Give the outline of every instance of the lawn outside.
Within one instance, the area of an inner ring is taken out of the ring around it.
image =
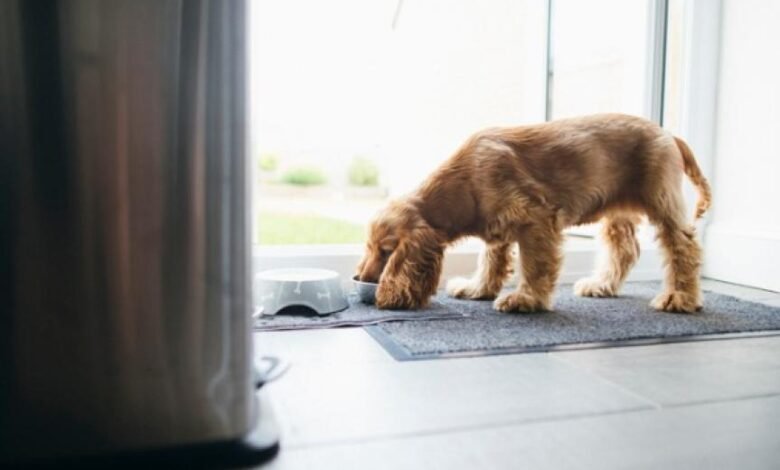
[[[332,244],[339,244],[362,243],[365,239],[365,228],[361,225],[333,218],[312,214],[289,214],[260,211],[257,216],[256,242],[262,245]]]
[[[378,210],[385,204],[386,200],[381,194],[373,193],[363,194],[335,188],[322,187],[317,189],[288,187],[283,190],[263,191],[262,186],[255,203],[255,220],[254,243],[262,245],[335,244],[360,244],[365,241],[367,224]]]

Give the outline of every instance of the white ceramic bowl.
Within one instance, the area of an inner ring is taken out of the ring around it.
[[[260,315],[274,315],[286,307],[295,306],[302,306],[310,308],[318,314],[325,315],[337,312],[348,308],[348,303],[341,286],[341,281],[337,272],[329,270],[310,268],[291,268],[264,271],[255,275],[254,282],[255,301]]]
[[[364,282],[357,279],[356,275],[352,280],[359,298],[363,303],[370,304],[375,304],[375,299],[376,291],[378,284],[376,283]]]

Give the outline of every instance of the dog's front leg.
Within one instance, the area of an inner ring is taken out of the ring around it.
[[[477,270],[471,278],[453,278],[447,284],[446,289],[449,295],[456,298],[475,299],[495,299],[502,288],[504,283],[510,272],[511,254],[511,244],[506,243],[487,244],[479,256]]]
[[[518,242],[520,250],[520,272],[522,277],[517,288],[514,292],[501,296],[494,301],[494,308],[502,312],[521,312],[546,311],[551,309],[554,290],[562,262],[561,248],[563,237],[560,231],[551,225],[541,224],[533,224],[522,229],[518,234]]]

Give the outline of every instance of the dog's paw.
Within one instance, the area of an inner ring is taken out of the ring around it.
[[[549,303],[523,292],[513,292],[500,296],[495,300],[493,305],[496,310],[506,313],[517,312],[532,312],[547,311],[551,309]]]
[[[453,278],[447,282],[446,291],[451,297],[462,299],[470,299],[474,300],[483,299],[494,299],[497,293],[489,292],[481,286],[477,285],[474,280],[465,278]]]
[[[680,291],[671,291],[659,294],[654,298],[650,304],[654,309],[661,311],[673,313],[692,313],[702,309],[702,305],[695,295]]]
[[[457,298],[464,298],[468,299],[472,297],[475,292],[472,279],[458,277],[448,280],[445,290],[449,296]]]
[[[584,297],[617,297],[617,288],[611,283],[595,278],[589,278],[591,277],[581,279],[574,284],[573,290],[576,295]]]

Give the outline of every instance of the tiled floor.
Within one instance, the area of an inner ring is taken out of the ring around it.
[[[408,468],[456,469],[543,468],[780,468],[780,336],[631,347],[397,363],[360,328],[345,329],[264,333],[256,334],[256,353],[279,355],[293,363],[288,375],[267,387],[282,427],[282,452],[267,469],[355,469]],[[780,294],[706,280],[705,289],[780,306]]]

